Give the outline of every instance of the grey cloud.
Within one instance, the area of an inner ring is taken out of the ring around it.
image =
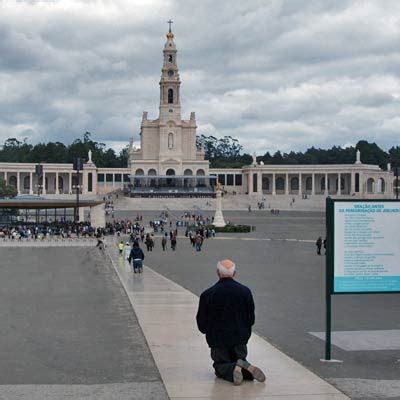
[[[0,136],[4,141],[8,136],[29,137],[31,141],[58,140],[70,142],[88,130],[98,139],[117,145],[127,143],[132,134],[137,141],[142,111],[147,110],[150,118],[156,118],[158,113],[159,78],[168,17],[173,19],[182,81],[181,93],[183,117],[188,119],[190,111],[196,111],[200,133],[236,136],[248,151],[303,150],[309,146],[325,147],[369,138],[385,148],[398,144],[398,104],[400,97],[400,53],[399,46],[400,4],[396,1],[283,0],[234,2],[205,0],[135,2],[128,0],[101,2],[83,0],[74,2],[53,2],[51,7],[42,2],[21,2],[3,7],[0,22]]]

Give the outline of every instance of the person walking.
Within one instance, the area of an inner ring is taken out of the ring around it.
[[[123,251],[125,246],[123,241],[120,241],[120,243],[118,245],[119,254],[122,255]]]
[[[175,235],[172,235],[171,242],[171,248],[174,252],[176,250],[177,240]]]
[[[166,239],[167,234],[165,234],[162,238],[162,239],[161,243],[163,251],[166,251],[167,243],[167,237]]]
[[[321,255],[322,239],[322,238],[323,237],[319,236],[316,242],[317,250],[317,254],[320,255]]]
[[[266,378],[261,369],[247,362],[247,344],[251,334],[251,329],[255,321],[255,309],[253,297],[250,289],[235,280],[236,266],[231,260],[226,259],[218,262],[217,267],[218,282],[201,294],[196,319],[199,331],[206,335],[206,340],[211,350],[211,356],[216,376],[225,380],[232,382],[236,385],[240,385],[244,379],[264,382]]]
[[[152,245],[152,240],[149,233],[146,234],[145,242],[144,242],[146,246],[147,250],[148,251],[152,251],[153,246]]]
[[[138,242],[134,242],[128,258],[130,264],[133,260],[133,265],[134,273],[139,272],[137,273],[142,273],[143,269],[143,266],[144,254],[141,248],[140,247]]]
[[[126,242],[125,244],[124,251],[125,257],[128,258],[130,254],[132,248],[129,242]]]
[[[199,252],[200,252],[202,247],[203,241],[203,237],[199,234],[197,234],[195,239],[195,243],[196,251]]]

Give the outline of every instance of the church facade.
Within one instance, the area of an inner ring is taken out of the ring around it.
[[[196,124],[195,113],[191,111],[190,118],[186,120],[182,119],[180,89],[181,83],[177,61],[177,50],[174,41],[174,35],[170,29],[167,35],[167,39],[163,51],[163,62],[160,83],[159,117],[154,120],[148,119],[148,112],[143,112],[140,131],[140,149],[130,144],[128,165],[132,179],[133,192],[140,192],[174,188],[187,191],[197,187],[203,190],[210,187],[209,162],[204,159],[204,152],[196,146]]]
[[[143,112],[140,131],[140,148],[133,147],[133,138],[130,143],[128,164],[126,168],[98,168],[89,153],[88,159],[79,175],[74,170],[72,164],[42,163],[41,176],[37,174],[36,163],[0,163],[0,175],[7,183],[16,187],[18,194],[73,195],[78,190],[84,195],[98,196],[122,189],[129,190],[131,195],[146,196],[173,196],[177,193],[202,196],[214,194],[214,186],[218,181],[227,193],[242,194],[262,198],[266,195],[275,196],[285,195],[348,196],[359,198],[393,198],[396,188],[400,187],[400,183],[396,181],[389,164],[384,171],[379,166],[363,164],[358,153],[353,164],[311,165],[265,165],[257,162],[255,156],[252,164],[238,169],[212,169],[204,158],[204,151],[198,148],[196,142],[196,123],[195,112],[191,113],[189,119],[182,119],[180,89],[181,83],[177,61],[177,50],[174,41],[174,34],[169,30],[163,52],[163,60],[160,84],[159,115],[157,119],[149,120],[147,112]]]

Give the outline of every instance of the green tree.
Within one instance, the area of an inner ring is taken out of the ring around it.
[[[379,165],[383,169],[389,161],[389,155],[384,151],[375,143],[370,143],[364,140],[360,140],[356,146],[356,150],[359,150],[361,154],[361,162],[367,164]]]
[[[17,194],[17,190],[14,186],[10,185],[9,186],[3,178],[0,178],[0,198],[11,197],[15,197]]]
[[[393,146],[393,147],[389,149],[388,154],[389,152],[389,162],[391,163],[392,167],[400,167],[400,146]]]

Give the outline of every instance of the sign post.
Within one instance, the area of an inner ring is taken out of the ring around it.
[[[400,224],[400,200],[367,200],[335,199],[327,198],[326,203],[327,244],[326,261],[326,334],[325,361],[331,360],[331,296],[342,294],[371,294],[400,293],[400,236],[397,231]]]

